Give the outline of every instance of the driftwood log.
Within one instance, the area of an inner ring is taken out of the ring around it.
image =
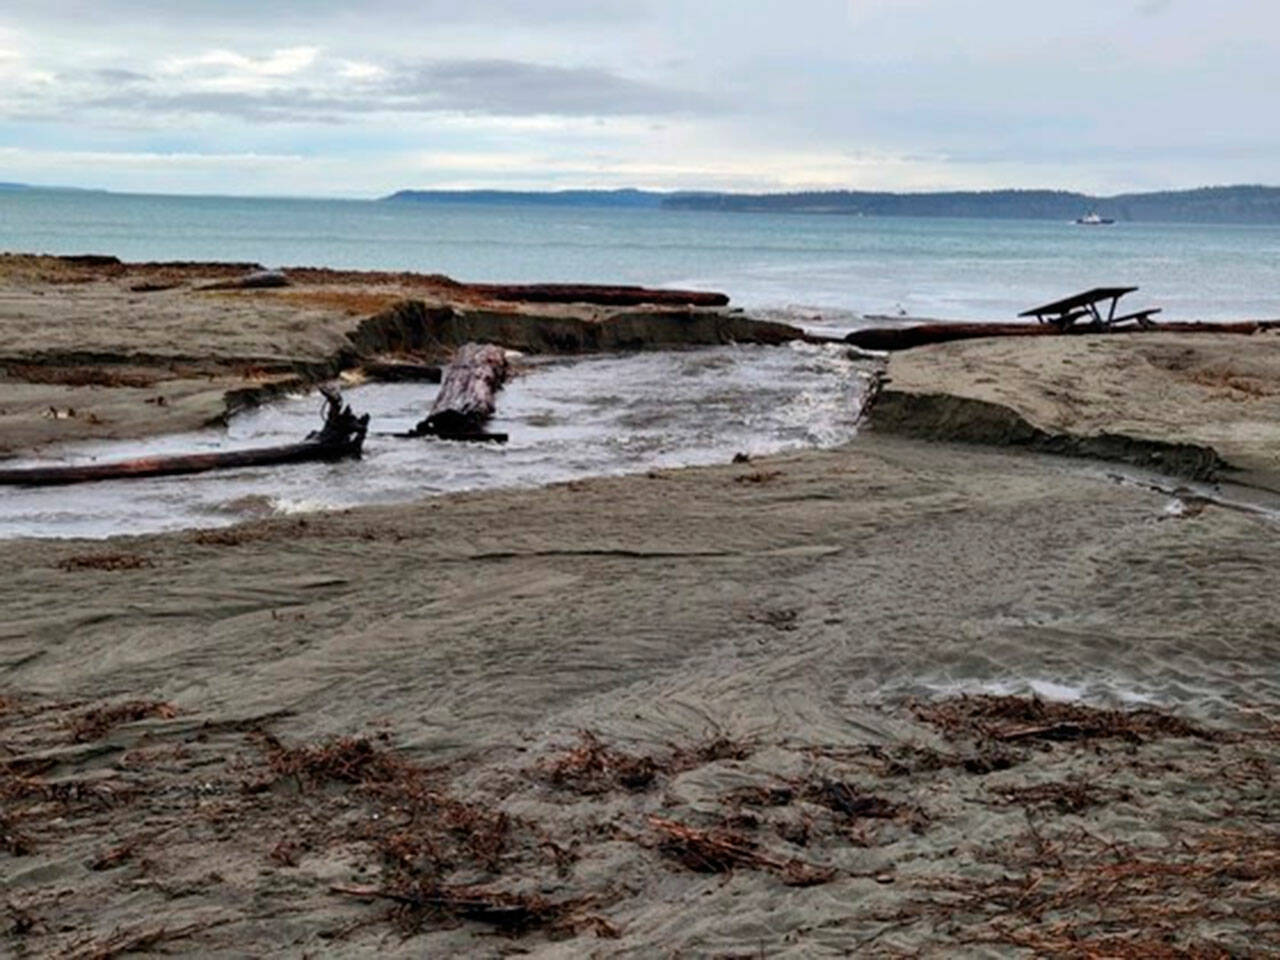
[[[368,379],[383,382],[421,382],[440,383],[442,378],[442,369],[439,365],[396,361],[372,361],[362,364],[360,369]]]
[[[53,486],[113,479],[166,476],[199,473],[219,469],[318,461],[325,462],[360,456],[369,421],[369,414],[357,417],[334,388],[321,388],[326,401],[325,423],[320,430],[312,432],[302,443],[229,452],[140,458],[104,464],[0,470],[0,485]]]
[[[518,285],[470,284],[467,289],[490,300],[503,301],[551,303],[580,303],[615,306],[637,306],[644,305],[722,307],[729,303],[729,296],[719,292],[645,288],[637,286],[621,286],[578,284],[538,284]]]
[[[930,344],[979,338],[1045,336],[1078,336],[1099,333],[1090,327],[1073,327],[1065,331],[1051,324],[1027,323],[932,323],[897,327],[876,327],[853,331],[844,338],[846,342],[863,349],[887,351],[903,350]],[[1249,335],[1280,326],[1280,321],[1245,321],[1218,323],[1201,322],[1163,323],[1122,331],[1128,333],[1154,334],[1165,333],[1212,333]]]
[[[461,347],[443,372],[440,390],[427,417],[422,420],[407,435],[413,437],[432,436],[453,440],[483,440],[503,442],[507,439],[506,434],[488,433],[483,429],[494,414],[497,394],[508,378],[510,370],[505,352],[498,346],[470,343]]]

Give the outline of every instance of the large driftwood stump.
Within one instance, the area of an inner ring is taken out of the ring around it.
[[[496,403],[496,395],[508,378],[510,370],[505,352],[497,346],[470,343],[461,347],[443,372],[441,388],[429,413],[411,432],[411,436],[436,436],[446,439],[472,440],[477,439],[505,439],[505,436],[485,433],[483,428],[493,415]]]

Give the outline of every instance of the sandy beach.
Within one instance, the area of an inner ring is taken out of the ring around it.
[[[1273,497],[1280,488],[1280,333],[1249,336],[1148,334],[963,341],[894,354],[870,421],[848,446],[737,463],[248,522],[230,528],[94,541],[0,541],[0,824],[0,953],[102,958],[143,950],[217,956],[941,956],[1218,957],[1280,951],[1280,807],[1273,789],[1280,755],[1280,543]],[[0,446],[13,453],[64,440],[174,432],[383,356],[441,361],[461,339],[487,338],[527,352],[786,339],[789,330],[716,308],[495,303],[437,281],[327,276],[279,290],[200,292],[209,268],[62,275],[65,263],[7,260],[1,290]],[[179,285],[139,294],[139,283]]]

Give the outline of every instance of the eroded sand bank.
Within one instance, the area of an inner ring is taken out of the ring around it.
[[[1276,769],[1280,715],[1280,595],[1274,588],[1280,545],[1273,519],[1113,480],[1098,462],[988,446],[916,440],[874,430],[849,448],[526,491],[455,495],[407,505],[250,523],[224,530],[95,541],[0,542],[9,576],[0,581],[0,899],[6,952],[98,956],[137,947],[218,955],[722,955],[1221,955],[1280,950]],[[893,358],[891,391],[986,377],[979,360],[933,350]],[[1002,403],[1041,417],[1020,371],[1051,362],[1038,343],[1006,345]],[[1231,420],[1189,387],[1177,399],[1194,413],[1150,427],[1158,440],[1209,442],[1197,425]],[[1114,379],[1116,411],[1154,409],[1141,395],[1181,373]],[[1075,713],[1031,700],[955,699],[958,694],[1036,694],[1140,713]],[[1127,339],[1072,338],[1073,361],[1122,362]],[[1255,399],[1227,401],[1274,425],[1264,374]]]
[[[782,343],[805,334],[784,324],[756,321],[723,307],[698,305],[712,295],[674,291],[639,291],[633,288],[548,288],[557,295],[626,294],[632,305],[509,299],[513,296],[538,296],[539,287],[464,286],[444,276],[288,269],[289,286],[263,289],[207,289],[245,275],[248,264],[123,264],[111,258],[70,258],[0,255],[0,455],[58,441],[138,437],[197,429],[286,390],[299,389],[388,356],[438,361],[467,340],[483,340],[534,353],[564,353],[742,342]]]
[[[877,428],[919,437],[1022,446],[1118,459],[1194,478],[1221,477],[1275,491],[1280,484],[1280,330],[1266,330],[1250,336],[1201,334],[1139,334],[975,340],[930,346],[895,355],[891,367],[892,382],[878,401]]]

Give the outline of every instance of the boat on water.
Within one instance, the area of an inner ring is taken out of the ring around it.
[[[1101,217],[1096,211],[1093,211],[1078,219],[1074,222],[1079,225],[1107,225],[1116,223],[1114,219]]]

